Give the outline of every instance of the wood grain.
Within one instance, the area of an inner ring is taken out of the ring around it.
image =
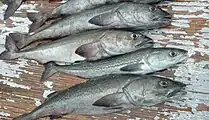
[[[204,120],[209,120],[209,98],[209,76],[209,0],[203,0],[199,1],[191,0],[177,0],[172,2],[159,5],[160,6],[173,14],[173,25],[166,28],[144,32],[149,36],[155,40],[157,47],[175,47],[189,50],[191,54],[190,61],[185,64],[160,73],[163,76],[173,77],[177,80],[192,84],[188,89],[198,92],[199,93],[191,93],[183,99],[183,101],[166,102],[152,107],[147,107],[125,111],[120,113],[115,113],[111,114],[94,116],[76,115],[66,115],[58,120],[117,120],[150,120],[157,119],[161,120],[170,119],[183,119],[182,115],[188,114],[188,120],[194,113],[195,117]],[[5,120],[9,120],[17,116],[32,110],[37,106],[36,103],[45,99],[43,94],[48,90],[52,91],[61,90],[85,81],[86,80],[78,78],[65,74],[59,73],[55,75],[48,80],[53,82],[50,88],[46,83],[40,82],[40,76],[43,70],[43,66],[32,60],[18,59],[20,60],[0,61],[0,111],[0,119]],[[12,18],[5,21],[0,20],[0,30],[2,34],[0,37],[0,44],[4,44],[5,35],[10,32],[10,30],[16,31],[15,27],[21,26],[23,24],[16,24]],[[44,10],[52,9],[59,4],[55,1],[49,3],[48,0],[42,1],[28,1],[23,5],[32,5],[37,4],[33,10]],[[26,7],[26,9],[20,9],[14,16],[18,18],[25,18],[26,16],[27,9],[31,9]],[[39,120],[47,120],[50,118],[43,118]],[[25,21],[22,23],[28,25]],[[22,26],[25,28],[28,26]]]

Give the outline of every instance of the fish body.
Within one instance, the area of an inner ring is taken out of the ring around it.
[[[143,106],[151,106],[163,102],[167,100],[171,97],[182,90],[186,85],[180,82],[179,82],[164,78],[148,76],[126,75],[109,75],[107,76],[97,77],[89,80],[85,83],[79,84],[67,89],[53,93],[39,106],[30,113],[22,115],[13,120],[34,120],[42,117],[51,116],[56,116],[66,114],[90,114],[90,115],[111,113],[121,111],[125,109],[132,108],[137,108]]]
[[[56,8],[53,11],[53,12],[46,16],[48,17],[64,15],[70,15],[81,12],[85,11],[85,10],[100,6],[101,5],[103,5],[107,3],[114,3],[124,1],[122,0],[87,0],[89,1],[83,0],[68,0],[67,2],[60,5]],[[3,4],[9,5],[8,6],[5,12],[4,16],[4,20],[8,19],[11,15],[12,16],[15,12],[25,0],[2,0]],[[126,1],[141,3],[156,3],[162,1],[160,0],[128,0]],[[47,18],[43,16],[41,17],[40,15],[40,19],[38,18],[39,20],[42,19],[41,21],[44,23]],[[43,20],[44,18],[44,21]]]
[[[36,19],[32,19],[33,23],[30,27],[30,30],[28,31],[32,32],[37,29],[42,25],[43,25],[46,20],[49,19],[58,17],[62,16],[73,15],[78,13],[83,12],[87,10],[107,4],[110,4],[122,2],[132,2],[144,4],[150,4],[157,3],[164,0],[68,0],[68,1],[62,4],[55,8],[52,12],[46,13],[41,13],[41,12],[38,14],[31,14],[27,17],[31,18],[35,18]]]
[[[27,48],[26,50],[18,51],[12,39],[14,37],[11,32],[10,36],[7,36],[6,42],[5,47],[6,45],[7,50],[0,55],[1,60],[2,59],[6,59],[27,58],[36,60],[39,62],[43,64],[44,63],[52,61],[58,62],[62,62],[71,63],[76,61],[80,61],[85,59],[90,60],[96,60],[125,53],[152,46],[152,39],[149,38],[141,34],[136,33],[127,31],[117,30],[94,30],[92,31],[88,31],[81,33],[69,36],[61,39],[40,45],[34,48]]]
[[[86,10],[94,8],[105,4],[109,4],[121,2],[133,2],[147,4],[157,3],[163,0],[68,0],[68,1],[60,5],[52,11],[52,15],[71,15],[77,13],[82,12]]]
[[[99,76],[101,76],[109,74],[145,74],[152,73],[158,71],[163,70],[176,65],[176,64],[181,62],[188,58],[187,53],[187,51],[181,49],[169,48],[146,48],[144,49],[138,50],[130,53],[105,59],[94,61],[85,61],[79,62],[75,64],[69,65],[56,65],[56,64],[52,62],[44,64],[45,68],[45,69],[42,75],[41,80],[45,80],[57,72],[61,72],[84,78],[91,78]]]
[[[37,30],[33,33],[29,35],[25,36],[15,36],[15,41],[18,48],[22,48],[32,42],[49,38],[57,38],[78,33],[83,31],[97,29],[120,28],[136,30],[140,30],[157,28],[165,26],[170,25],[170,14],[154,6],[150,5],[138,4],[134,3],[122,2],[124,3],[119,3],[115,4],[102,6],[98,8],[92,9],[81,13],[66,17],[66,18],[57,21],[53,23],[45,28],[44,27]]]

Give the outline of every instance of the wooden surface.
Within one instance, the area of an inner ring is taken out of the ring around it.
[[[145,33],[156,41],[156,47],[175,47],[185,49],[189,51],[190,59],[185,63],[162,73],[162,75],[174,78],[175,80],[183,82],[190,85],[186,88],[189,92],[179,100],[175,100],[157,105],[152,107],[135,109],[130,110],[119,113],[104,115],[93,116],[73,115],[67,115],[59,120],[65,120],[69,119],[74,120],[116,120],[114,119],[123,120],[141,120],[139,119],[148,120],[163,120],[167,119],[176,120],[184,120],[188,119],[199,120],[209,120],[209,0],[177,0],[175,1],[159,5],[169,12],[173,14],[173,20],[172,25],[166,28],[153,30]],[[6,61],[0,60],[0,119],[9,120],[24,113],[29,112],[39,105],[46,95],[53,91],[65,89],[73,85],[86,81],[81,79],[64,74],[58,73],[47,81],[42,84],[39,80],[44,67],[33,60],[18,59],[20,60]],[[23,5],[21,7],[15,15],[6,21],[0,20],[0,50],[3,51],[4,49],[5,36],[11,32],[28,32],[28,25],[32,23],[26,18],[26,11],[37,11],[56,6],[59,3],[48,3],[48,0],[44,1],[29,1]],[[0,19],[6,7],[5,5],[0,4]],[[46,120],[50,118],[44,118],[41,120]]]

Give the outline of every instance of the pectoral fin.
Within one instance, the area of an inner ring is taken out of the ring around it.
[[[108,95],[105,96],[93,103],[94,106],[109,107],[113,109],[121,109],[121,105],[128,102],[127,101],[125,94],[121,92],[122,93],[116,93]]]
[[[92,24],[100,26],[107,26],[113,23],[115,23],[113,22],[117,19],[116,16],[117,18],[116,12],[108,12],[106,13],[105,13],[95,16],[88,21],[91,25]]]
[[[123,71],[129,72],[133,72],[137,71],[142,70],[141,67],[143,64],[144,63],[138,63],[136,64],[127,65],[127,66],[121,68],[120,70]]]
[[[96,56],[100,49],[100,45],[101,47],[100,42],[101,41],[96,41],[86,44],[82,45],[76,49],[75,53],[83,57],[87,58],[91,58]]]

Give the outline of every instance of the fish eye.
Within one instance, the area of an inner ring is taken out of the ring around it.
[[[152,6],[148,8],[150,9],[149,10],[152,12],[156,11],[156,7]]]
[[[172,50],[169,54],[169,56],[173,57],[177,56],[177,53],[173,51]]]
[[[134,40],[136,40],[138,37],[138,35],[136,34],[131,34],[131,38]]]
[[[168,86],[168,82],[166,81],[160,81],[159,84],[161,86],[164,88],[166,88]]]

